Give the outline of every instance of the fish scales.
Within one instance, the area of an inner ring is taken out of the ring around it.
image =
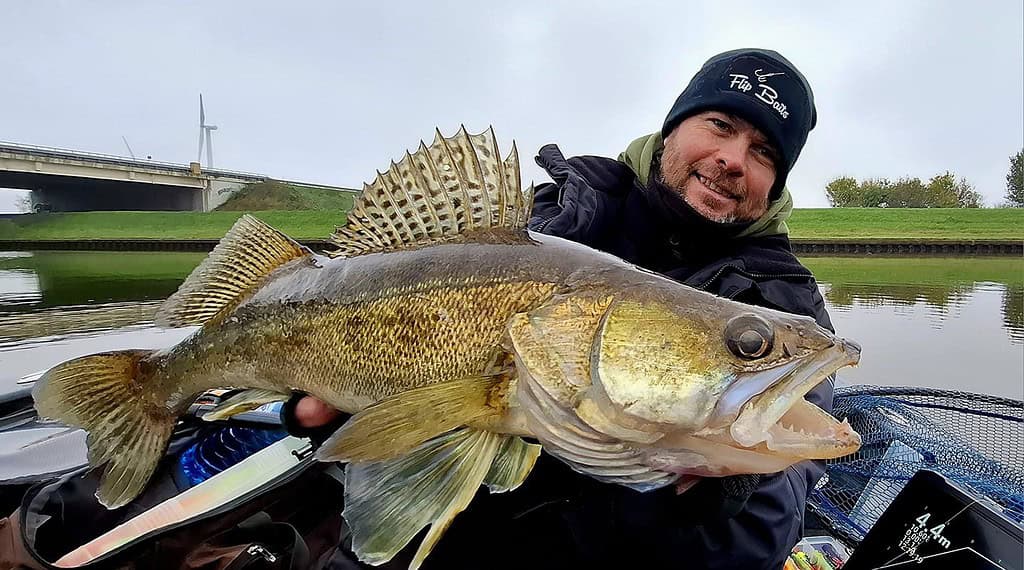
[[[859,448],[859,434],[802,397],[839,367],[858,363],[861,347],[818,326],[813,319],[734,302],[696,290],[580,244],[527,232],[533,188],[521,192],[516,151],[501,161],[492,131],[470,136],[463,128],[453,137],[438,136],[364,187],[345,223],[330,237],[336,251],[319,256],[252,216],[242,216],[209,255],[158,310],[154,321],[163,326],[200,326],[187,340],[163,350],[123,350],[80,357],[47,370],[32,391],[38,413],[88,430],[91,463],[105,469],[95,496],[107,507],[116,509],[137,497],[161,461],[179,416],[205,388],[242,388],[203,418],[219,420],[302,390],[353,416],[316,449],[317,460],[345,462],[345,519],[352,531],[352,549],[363,562],[379,564],[390,560],[418,535],[424,535],[409,567],[416,568],[483,484],[493,492],[512,491],[527,478],[542,447],[580,473],[642,492],[675,483],[681,493],[701,477],[777,472],[801,460],[838,458]]]
[[[326,259],[284,268],[220,324],[204,327],[185,343],[162,354],[155,364],[174,399],[168,406],[182,410],[202,390],[223,386],[226,380],[237,386],[308,392],[349,413],[407,389],[483,373],[496,359],[511,316],[530,311],[552,295],[572,275],[587,274],[616,261],[596,252],[538,236],[538,240],[516,244],[446,244],[414,250],[344,259]]]

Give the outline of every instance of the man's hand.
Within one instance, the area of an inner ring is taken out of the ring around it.
[[[321,427],[338,419],[343,414],[320,400],[312,396],[305,396],[297,402],[294,409],[294,418],[297,425],[303,428],[309,429]]]

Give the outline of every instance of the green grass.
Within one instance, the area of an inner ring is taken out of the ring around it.
[[[1024,239],[1024,209],[1016,208],[994,209],[929,209],[832,208],[826,209],[796,209],[789,222],[791,239],[841,240],[845,241],[867,239],[908,239],[967,240],[987,239],[1016,240]]]
[[[316,210],[347,211],[352,207],[355,193],[345,191],[294,185],[272,180],[260,183],[250,184],[232,196],[223,204],[215,209],[219,211],[237,211],[296,210]]]
[[[966,256],[954,258],[934,257],[916,257],[910,264],[905,257],[826,257],[802,256],[800,261],[811,270],[819,281],[835,284],[912,285],[931,285],[972,284],[976,282],[994,282],[1019,287],[1024,286],[1024,259],[1010,257],[970,257]]]
[[[219,239],[243,213],[251,213],[296,239],[323,239],[345,221],[345,213],[352,207],[355,193],[345,191],[294,185],[272,180],[248,185],[212,212],[94,212],[43,214],[19,217],[15,220],[0,220],[0,239],[41,240],[107,239]]]
[[[851,209],[796,209],[790,221],[791,238],[798,239],[851,241],[880,239],[963,240],[1024,240],[1024,209]],[[13,220],[0,220],[0,240],[135,239],[220,239],[243,211],[216,211],[208,213],[184,212],[94,212],[26,215]],[[332,202],[323,201],[324,209],[248,211],[296,239],[323,239],[346,220],[342,209],[325,208]],[[330,199],[340,199],[339,194],[333,194]]]

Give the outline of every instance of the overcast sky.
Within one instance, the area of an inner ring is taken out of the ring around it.
[[[707,57],[737,47],[765,47],[781,52],[803,71],[815,91],[819,120],[789,181],[797,207],[826,207],[823,187],[833,176],[930,178],[949,169],[973,183],[990,206],[1002,200],[1009,157],[1024,146],[1024,9],[1021,1],[749,2],[594,2],[449,0],[445,2],[260,2],[32,1],[0,0],[0,140],[125,155],[124,135],[136,155],[183,164],[197,157],[199,92],[204,94],[208,121],[220,127],[214,134],[214,161],[218,167],[331,185],[358,186],[438,127],[448,134],[464,122],[472,132],[493,125],[504,147],[517,140],[528,179],[545,180],[531,159],[539,145],[556,141],[566,154],[617,155],[634,137],[657,130],[674,99]],[[0,211],[10,211],[17,193],[0,190]]]

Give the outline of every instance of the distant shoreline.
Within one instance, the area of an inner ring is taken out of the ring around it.
[[[799,254],[854,255],[1024,255],[1024,209],[915,209],[835,208],[835,209],[795,209],[787,222],[794,251]],[[39,214],[0,219],[0,250],[48,249],[134,251],[209,251],[244,212],[237,211],[193,212],[143,212],[124,211]],[[345,224],[345,212],[339,209],[265,210],[249,212],[284,233],[318,250],[327,247],[327,238],[336,227]]]
[[[941,256],[971,255],[978,256],[1024,256],[1024,240],[979,240],[959,241],[935,239],[887,239],[853,240],[834,239],[830,240],[791,239],[793,251],[799,255],[841,255],[918,256],[922,255]],[[71,240],[0,240],[0,251],[25,251],[48,250],[77,251],[147,251],[208,252],[216,246],[218,239],[75,239]],[[297,240],[315,251],[329,250],[333,247],[325,240]]]

